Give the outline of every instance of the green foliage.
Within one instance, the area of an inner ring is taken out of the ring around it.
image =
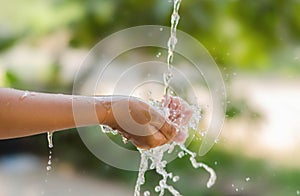
[[[179,28],[200,40],[214,56],[219,65],[225,65],[249,71],[266,71],[276,69],[282,62],[277,61],[277,50],[281,48],[291,50],[300,43],[300,15],[298,11],[300,7],[300,2],[295,0],[279,1],[266,0],[260,1],[245,0],[241,1],[200,1],[184,0],[180,9],[181,19]],[[116,31],[133,26],[149,24],[169,25],[172,4],[166,0],[147,1],[131,0],[99,0],[75,1],[71,0],[61,1],[43,1],[33,0],[29,2],[24,0],[14,0],[10,3],[2,2],[0,8],[1,13],[0,22],[4,28],[4,36],[0,36],[0,50],[9,48],[19,41],[19,37],[7,35],[23,35],[23,37],[39,37],[61,29],[68,30],[72,35],[69,46],[76,47],[91,47],[104,37]],[[290,69],[298,71],[300,62],[295,62],[284,66]],[[281,53],[281,57],[294,58],[287,54]],[[20,10],[15,15],[14,10]]]
[[[257,120],[262,118],[259,109],[249,105],[246,99],[238,99],[240,100],[232,99],[228,99],[231,101],[227,101],[226,114],[226,118],[230,119],[239,117],[243,117],[248,119],[249,120]]]
[[[23,84],[22,86],[22,82],[17,75],[13,72],[9,70],[7,70],[4,75],[4,85],[9,87],[22,88]]]

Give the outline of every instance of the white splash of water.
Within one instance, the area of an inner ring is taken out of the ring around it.
[[[102,132],[108,134],[106,133],[111,133],[113,135],[117,135],[118,134],[118,130],[115,130],[108,126],[104,125],[100,125]]]
[[[199,168],[204,168],[210,175],[210,177],[207,183],[207,187],[209,188],[213,186],[216,180],[216,178],[217,178],[215,173],[214,170],[205,164],[201,162],[197,162],[196,159],[196,153],[193,152],[187,149],[184,145],[185,144],[179,144],[180,148],[188,154],[190,155],[190,160],[191,162],[193,167],[197,169],[197,168],[201,167]]]
[[[158,192],[160,196],[164,195],[165,191],[168,190],[172,195],[176,195],[177,196],[181,195],[174,187],[168,184],[167,180],[173,178],[173,174],[171,172],[167,172],[165,168],[167,164],[167,161],[163,160],[163,157],[164,153],[168,151],[171,145],[172,145],[176,144],[174,142],[170,144],[168,144],[147,150],[139,149],[139,150],[141,154],[141,159],[139,172],[137,182],[136,184],[134,196],[140,196],[140,192],[141,184],[142,186],[145,182],[145,178],[144,174],[148,169],[148,162],[150,161],[151,163],[149,167],[151,169],[155,169],[155,170],[162,178],[159,182],[159,184],[155,187],[155,191]]]

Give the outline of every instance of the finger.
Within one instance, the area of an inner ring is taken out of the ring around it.
[[[174,141],[178,143],[184,143],[188,135],[186,132],[182,131],[178,132],[178,134],[173,138],[173,142]]]
[[[157,133],[150,136],[137,136],[132,138],[131,141],[134,145],[138,147],[138,148],[147,149],[153,148],[164,144],[168,142],[168,141],[164,135],[162,133],[158,132]]]
[[[171,140],[176,134],[176,128],[172,125],[167,122],[166,121],[160,129],[160,132],[165,136],[167,140]]]
[[[147,128],[147,130],[142,130],[152,134],[146,135],[130,135],[131,137],[130,141],[131,140],[133,144],[140,148],[147,149],[155,147],[163,144],[167,142],[168,141],[166,137],[155,127],[151,125],[150,124]]]

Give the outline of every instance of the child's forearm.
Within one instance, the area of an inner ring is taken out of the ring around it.
[[[0,88],[0,139],[12,138],[25,136],[52,131],[61,130],[78,126],[84,126],[97,124],[101,123],[102,120],[101,115],[104,118],[106,110],[101,100],[90,97],[68,95],[52,94],[30,92],[4,88]],[[80,118],[76,118],[76,124],[74,118],[72,105],[72,101],[74,101],[75,113],[80,113]],[[97,106],[97,113],[100,118],[98,119],[96,114],[90,112],[91,108]]]
[[[56,131],[75,127],[102,124],[107,125],[116,130],[138,147],[148,149],[167,143],[177,134],[176,129],[173,125],[168,123],[163,116],[147,103],[140,99],[128,96],[116,96],[94,97],[67,95],[39,93],[23,91],[5,88],[0,88],[0,139],[4,139],[20,137],[52,131]]]

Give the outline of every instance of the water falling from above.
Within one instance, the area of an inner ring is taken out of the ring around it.
[[[171,80],[173,76],[172,71],[172,66],[171,64],[173,60],[175,47],[177,43],[176,30],[177,32],[177,26],[179,22],[180,17],[178,11],[179,13],[179,9],[181,1],[182,0],[174,0],[173,8],[173,12],[171,16],[171,25],[170,36],[167,44],[168,48],[167,62],[168,68],[167,72],[163,74],[165,90],[164,89],[164,94],[168,96],[169,92],[169,85]]]
[[[164,99],[161,103],[153,101],[149,102],[159,111],[164,115],[167,121],[175,126],[178,134],[183,132],[187,135],[189,129],[197,130],[198,124],[201,118],[199,106],[191,106],[180,98],[174,98],[170,89],[170,83],[173,78],[172,68],[173,69],[172,65],[175,47],[178,41],[176,35],[177,27],[180,17],[178,12],[180,6],[181,0],[174,0],[173,11],[171,18],[171,30],[169,39],[167,43],[168,49],[167,61],[168,69],[163,75],[164,85]],[[145,173],[148,168],[148,160],[151,163],[148,169],[154,169],[162,178],[154,190],[161,196],[167,191],[173,195],[177,196],[181,195],[179,191],[174,188],[173,186],[168,184],[168,178],[174,182],[179,181],[180,177],[172,175],[174,174],[166,170],[167,161],[163,159],[164,153],[171,153],[176,145],[182,150],[178,153],[178,157],[181,158],[188,154],[190,157],[190,162],[194,168],[203,168],[211,175],[207,183],[207,187],[210,188],[216,182],[216,175],[213,169],[201,162],[196,162],[196,153],[193,152],[187,149],[184,144],[186,138],[185,136],[183,141],[179,142],[174,141],[168,144],[147,150],[139,150],[141,154],[141,159],[138,177],[136,183],[134,195],[139,196],[141,191],[141,187],[145,182]],[[181,109],[185,107],[188,108],[193,112],[187,125],[183,123],[186,114],[182,114],[179,119],[177,114],[181,114],[184,110]],[[150,191],[145,191],[143,195],[149,195]],[[177,106],[181,104],[181,108]]]

